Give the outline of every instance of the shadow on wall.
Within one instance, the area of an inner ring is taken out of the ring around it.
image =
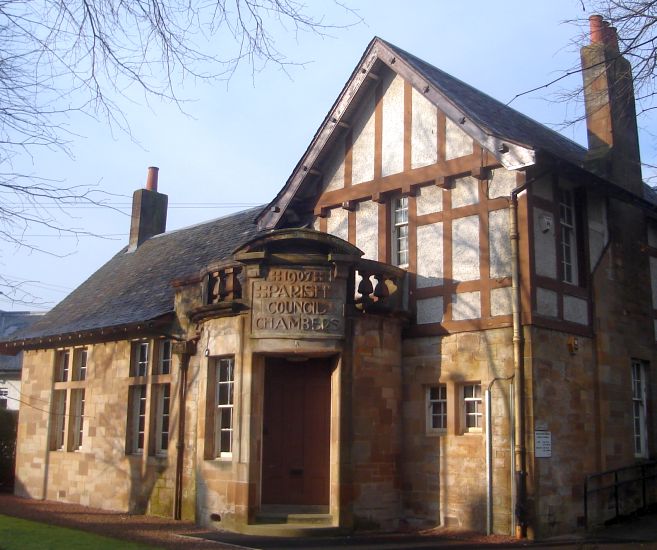
[[[148,514],[173,517],[174,488],[179,410],[175,405],[170,409],[168,452],[165,456],[155,453],[155,407],[154,398],[155,384],[150,384],[150,413],[142,452],[132,454],[128,453],[129,413],[128,399],[132,378],[117,380],[117,366],[126,361],[123,351],[119,345],[106,344],[94,347],[92,361],[94,371],[88,387],[89,396],[84,414],[89,416],[85,429],[84,453],[60,453],[64,455],[78,454],[80,474],[85,486],[78,496],[84,495],[88,504],[95,507],[123,510],[136,514]],[[97,387],[107,393],[107,388],[115,388],[110,398],[93,399]],[[171,403],[177,403],[178,385],[175,377],[171,384]],[[73,488],[65,487],[71,497]],[[51,477],[53,473],[53,465],[51,460]]]

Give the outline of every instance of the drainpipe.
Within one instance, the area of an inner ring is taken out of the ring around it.
[[[526,538],[527,534],[526,475],[525,420],[524,407],[524,339],[522,325],[521,295],[520,284],[520,270],[518,220],[518,194],[526,189],[530,181],[528,181],[511,192],[509,210],[510,215],[509,234],[511,245],[512,275],[512,310],[513,330],[514,396],[514,454],[515,470],[514,474],[515,484],[515,509],[516,523],[515,534],[516,538]]]
[[[174,349],[176,353],[180,355],[180,373],[178,399],[179,407],[179,411],[178,434],[176,448],[177,451],[176,460],[174,499],[174,520],[182,520],[183,467],[184,450],[186,398],[187,388],[187,378],[190,356],[196,352],[196,340],[189,340],[182,342],[176,342]]]
[[[513,379],[513,375],[503,378],[497,377],[492,380],[485,391],[485,409],[486,425],[485,429],[486,449],[486,467],[487,489],[487,535],[491,535],[493,528],[493,500],[492,502],[493,490],[492,459],[492,442],[493,438],[492,427],[492,409],[491,405],[492,387],[495,382],[501,380],[509,380]]]
[[[485,410],[486,424],[485,428],[486,432],[486,477],[487,481],[486,488],[487,517],[486,526],[486,533],[488,536],[492,534],[492,523],[493,519],[492,502],[492,435],[491,430],[492,428],[491,413],[490,384],[485,393]]]

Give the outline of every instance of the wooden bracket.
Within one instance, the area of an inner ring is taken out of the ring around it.
[[[320,217],[320,218],[324,218],[328,217],[329,208],[325,206],[316,206],[314,210],[314,215]]]
[[[408,183],[406,183],[402,185],[401,192],[402,196],[407,197],[412,197],[416,196],[417,192],[417,190],[415,186]]]
[[[478,164],[472,168],[471,173],[472,177],[477,178],[475,179],[483,180],[487,179],[488,175],[488,170],[482,166]]]
[[[382,193],[378,192],[376,192],[372,194],[372,201],[379,204],[384,204],[386,201],[385,197]]]

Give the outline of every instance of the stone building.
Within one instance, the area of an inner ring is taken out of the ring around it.
[[[22,353],[12,355],[0,355],[0,409],[4,409],[18,411],[20,407],[21,397],[21,377]],[[44,313],[39,312],[19,311],[0,311],[0,339],[7,339],[20,330],[26,328]]]
[[[287,519],[312,519],[314,527],[395,529],[401,525],[446,525],[542,537],[571,532],[583,524],[583,481],[588,474],[638,463],[655,456],[657,305],[657,206],[641,179],[633,96],[628,94],[629,66],[619,55],[613,31],[597,16],[591,19],[592,43],[582,49],[590,148],[586,149],[378,37],[371,42],[287,182],[269,205],[176,231],[165,232],[167,197],[157,190],[157,169],[150,169],[147,188],[135,191],[130,243],[51,312],[21,335],[2,344],[3,353],[24,350],[23,392],[42,405],[23,409],[19,425],[17,494],[114,509],[194,519],[201,524],[248,532]]]

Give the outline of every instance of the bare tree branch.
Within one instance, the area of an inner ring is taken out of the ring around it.
[[[135,89],[141,91],[145,99],[158,98],[173,101],[182,109],[185,101],[178,92],[186,81],[228,80],[241,64],[247,64],[254,74],[270,63],[284,69],[304,60],[289,59],[277,47],[275,37],[280,31],[297,37],[304,33],[326,35],[334,29],[359,23],[361,19],[353,10],[336,1],[335,5],[343,8],[347,22],[335,24],[326,21],[322,15],[312,15],[306,5],[295,0],[0,0],[0,240],[39,252],[50,253],[29,241],[27,229],[36,225],[61,234],[91,235],[67,222],[67,206],[83,204],[105,205],[103,192],[89,187],[73,187],[14,170],[15,163],[26,156],[34,158],[43,148],[69,154],[71,141],[77,134],[71,126],[71,116],[80,113],[95,118],[130,134],[130,122],[119,107],[120,100],[132,100]],[[12,282],[0,274],[0,292],[22,303],[29,303],[32,298],[20,282]],[[55,209],[44,207],[45,203],[58,205]]]

